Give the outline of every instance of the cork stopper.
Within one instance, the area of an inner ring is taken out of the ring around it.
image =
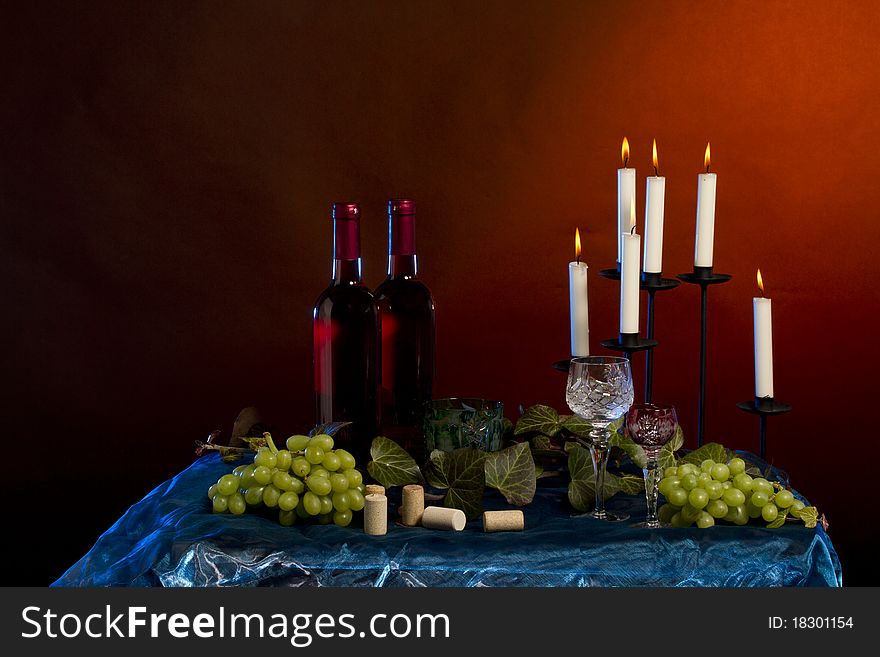
[[[483,513],[483,526],[484,532],[513,531],[522,531],[524,528],[524,516],[522,511],[518,510],[503,510],[501,511],[487,511]]]
[[[420,485],[414,484],[404,486],[402,493],[402,524],[409,526],[417,526],[421,521],[424,510],[424,488]]]
[[[425,507],[422,517],[422,526],[431,529],[450,530],[459,531],[463,530],[466,524],[466,517],[463,511],[456,509],[433,506]]]
[[[376,536],[385,535],[387,532],[387,496],[373,493],[365,496],[364,519],[364,530],[366,534]]]
[[[367,484],[365,487],[365,496],[367,495],[374,494],[385,495],[385,489],[382,485],[376,484]]]

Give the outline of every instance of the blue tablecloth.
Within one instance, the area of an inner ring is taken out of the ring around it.
[[[630,527],[631,522],[608,523],[571,515],[564,489],[540,487],[533,502],[524,508],[526,531],[484,534],[479,521],[470,522],[462,533],[395,526],[391,521],[387,536],[372,537],[363,533],[359,517],[347,528],[304,523],[285,528],[269,518],[249,513],[240,517],[212,514],[206,488],[232,467],[209,454],[132,506],[53,586],[315,586],[621,586],[690,587],[841,586],[841,566],[829,537],[822,528],[808,529],[795,524],[772,530],[757,526],[645,530]],[[617,495],[607,507],[631,513],[633,522],[645,519],[644,497]],[[489,492],[486,497],[486,508],[507,508],[502,497]]]

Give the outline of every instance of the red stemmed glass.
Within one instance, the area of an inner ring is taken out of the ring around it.
[[[647,520],[635,526],[651,528],[659,528],[661,525],[657,517],[657,501],[659,481],[661,473],[658,473],[658,458],[661,448],[674,437],[678,424],[675,408],[669,405],[643,404],[633,404],[626,414],[626,426],[629,434],[635,443],[643,447],[647,457],[646,466],[643,470],[644,475],[647,506]]]

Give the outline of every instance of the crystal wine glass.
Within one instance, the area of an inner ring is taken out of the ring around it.
[[[661,526],[657,517],[657,499],[660,476],[657,460],[661,448],[672,439],[678,426],[675,408],[669,405],[635,404],[629,410],[626,417],[626,424],[629,434],[635,443],[643,447],[647,457],[647,463],[644,472],[647,509],[647,520],[635,526],[657,528]]]
[[[590,449],[594,469],[595,485],[595,508],[589,515],[600,520],[624,520],[629,516],[606,512],[602,494],[608,458],[608,443],[610,435],[608,425],[625,414],[633,402],[634,394],[629,359],[618,357],[589,356],[571,359],[565,400],[571,410],[591,424]]]

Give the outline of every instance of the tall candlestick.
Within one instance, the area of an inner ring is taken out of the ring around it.
[[[590,356],[589,343],[588,280],[588,266],[585,262],[581,262],[581,242],[578,228],[576,229],[575,238],[575,246],[576,260],[569,263],[570,313],[571,347],[571,355],[575,357]]]
[[[710,159],[710,146],[707,142],[704,160],[706,172],[698,175],[698,189],[696,227],[695,254],[694,267],[712,267],[713,263],[714,230],[715,212],[716,184],[716,174],[709,173]]]
[[[663,228],[665,199],[665,178],[659,175],[656,138],[653,143],[653,163],[655,175],[647,177],[645,217],[645,223],[644,262],[643,271],[650,273],[662,273]]]
[[[640,235],[633,233],[622,235],[623,247],[621,267],[620,304],[620,334],[637,334],[639,330],[639,286],[640,280],[639,264],[641,241]]]
[[[623,167],[617,170],[618,194],[618,243],[617,262],[622,263],[622,235],[630,233],[635,223],[635,217],[634,210],[636,202],[636,169],[627,167],[630,154],[630,149],[628,141],[624,136],[621,152]]]
[[[757,272],[757,280],[762,296],[753,298],[754,340],[755,375],[755,398],[774,397],[773,382],[772,327],[772,310],[771,299],[764,297],[764,288],[760,268]]]

